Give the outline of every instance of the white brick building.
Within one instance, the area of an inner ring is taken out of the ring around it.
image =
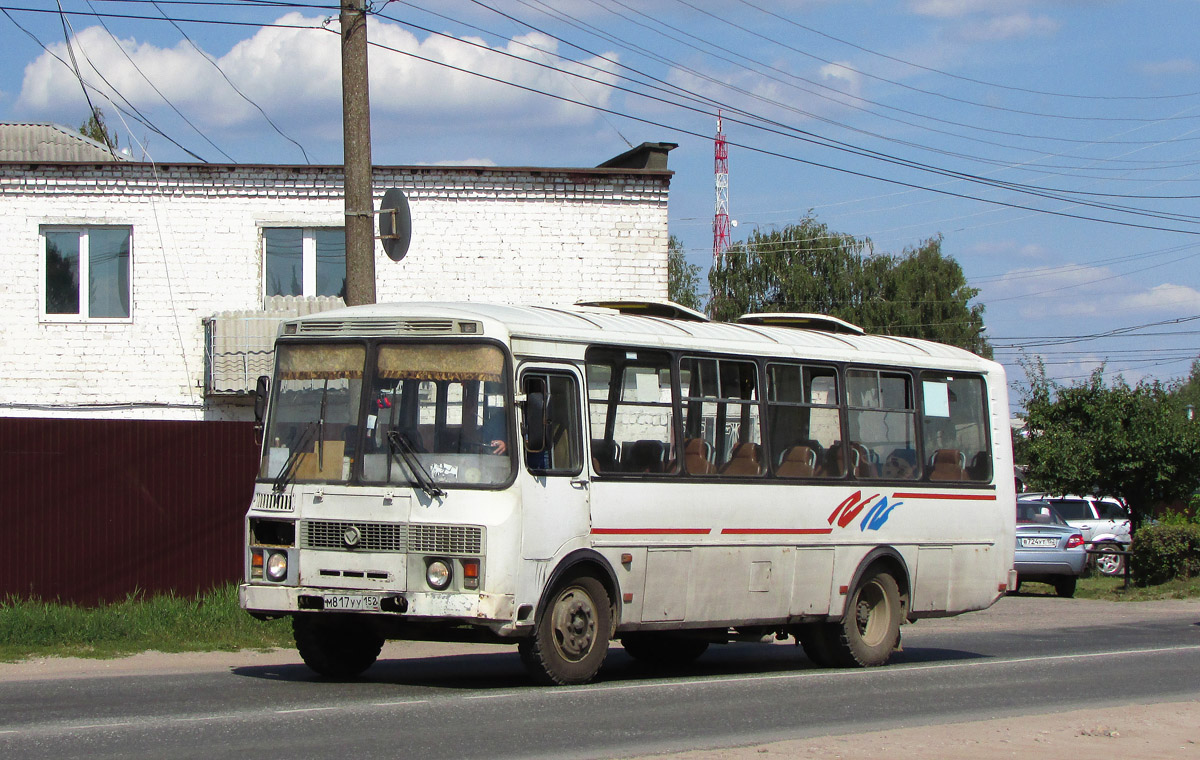
[[[0,477],[7,495],[0,508],[0,596],[17,595],[86,603],[123,598],[130,592],[191,594],[240,577],[245,508],[257,470],[258,452],[248,396],[255,375],[268,372],[270,343],[279,316],[327,307],[344,282],[343,181],[340,166],[164,165],[119,161],[107,149],[53,125],[0,125],[0,302]],[[377,300],[446,299],[558,304],[609,298],[665,298],[667,291],[667,144],[646,144],[596,168],[376,167],[374,175],[376,206],[386,188],[399,187],[408,194],[413,220],[412,246],[399,264],[376,252]]]
[[[6,276],[0,282],[4,306],[0,321],[0,416],[71,416],[177,420],[248,419],[243,401],[211,392],[204,322],[228,310],[266,316],[271,301],[265,239],[279,234],[307,247],[296,260],[291,293],[314,296],[313,231],[339,241],[344,217],[341,167],[180,164],[0,162],[0,244]],[[472,300],[558,304],[601,298],[666,298],[667,286],[667,145],[649,143],[597,168],[377,167],[374,172],[376,204],[385,189],[398,186],[408,194],[413,220],[412,246],[403,262],[391,262],[376,245],[377,300]],[[82,286],[55,280],[57,245],[68,248]],[[64,289],[75,302],[50,303]]]

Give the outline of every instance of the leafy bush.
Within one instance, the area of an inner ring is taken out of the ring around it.
[[[1161,523],[1144,527],[1137,531],[1132,546],[1131,568],[1135,584],[1143,586],[1160,584],[1178,578],[1183,579],[1200,576],[1200,525],[1182,522],[1177,524]]]

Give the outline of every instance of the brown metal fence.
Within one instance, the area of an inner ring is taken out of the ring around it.
[[[0,418],[0,599],[12,596],[88,604],[121,599],[133,592],[190,595],[239,578],[242,570],[243,517],[250,500],[258,458],[252,423],[226,422]]]

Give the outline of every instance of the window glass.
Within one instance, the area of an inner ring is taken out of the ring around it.
[[[80,308],[79,297],[80,233],[73,231],[49,231],[45,233],[46,249],[46,286],[45,309],[47,314],[79,314]]]
[[[917,455],[912,380],[907,373],[856,368],[847,371],[847,417],[848,441],[836,449],[845,456],[846,466],[854,477],[908,480],[920,477],[922,469]]]
[[[80,228],[44,230],[45,248],[45,278],[44,314],[49,315],[68,315],[98,319],[128,319],[131,315],[131,284],[130,277],[131,255],[131,229],[127,227],[84,227]]]
[[[589,349],[586,355],[589,417],[592,438],[590,452],[594,469],[600,473],[663,473],[676,471],[673,429],[673,414],[670,357],[666,352],[598,347]]]
[[[296,228],[266,228],[264,232],[266,259],[266,296],[303,295],[303,230]]]
[[[1090,520],[1095,519],[1089,503],[1082,500],[1058,500],[1053,502],[1054,507],[1065,520]]]
[[[263,232],[264,248],[264,292],[265,296],[338,296],[344,298],[346,273],[344,228],[265,228]]]
[[[923,420],[922,424],[924,451],[931,480],[960,480],[982,482],[991,481],[991,462],[988,443],[988,420],[983,377],[971,375],[954,375],[946,373],[922,372]]]
[[[129,294],[130,232],[127,228],[90,229],[89,236],[89,316],[100,318],[128,318],[130,314]]]
[[[534,387],[547,389],[546,411],[547,430],[545,448],[539,452],[526,452],[526,463],[530,471],[549,474],[576,474],[581,471],[582,461],[580,446],[581,432],[577,385],[573,376],[554,373],[545,374],[532,373],[525,376],[525,388],[527,393]]]
[[[689,474],[722,474],[732,476],[756,476],[765,473],[765,459],[762,448],[760,413],[757,388],[757,367],[754,363],[731,359],[686,357],[680,360],[680,378],[683,412],[685,468]]]
[[[311,345],[283,345],[277,348],[277,374],[259,477],[272,480],[290,467],[296,482],[345,482],[349,480],[352,464],[357,456],[359,438],[357,428],[366,350],[364,346],[341,344]]]
[[[363,476],[364,481],[411,485],[416,479],[412,458],[438,486],[500,485],[508,481],[512,475],[514,439],[504,358],[499,348],[485,344],[421,345],[380,345],[376,358],[374,375],[368,388]]]
[[[346,278],[345,236],[343,228],[335,229],[319,229],[315,231],[316,256],[316,296],[335,296],[345,298]]]
[[[768,365],[768,412],[770,423],[770,460],[776,474],[781,477],[841,477],[845,472],[845,457],[840,453],[841,429],[841,410],[838,405],[837,374],[835,368],[780,364]]]

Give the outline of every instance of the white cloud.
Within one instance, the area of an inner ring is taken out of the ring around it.
[[[1015,307],[1022,319],[1073,319],[1108,318],[1117,313],[1127,322],[1190,310],[1200,313],[1200,292],[1189,286],[1167,283],[1151,286],[1143,286],[1109,268],[1079,265],[1073,268],[1051,267],[1030,267],[1011,270],[998,281],[984,284],[984,304]]]
[[[1034,4],[1029,0],[1009,0],[1003,3],[992,0],[912,0],[909,4],[910,10],[917,15],[944,20],[949,24],[948,33],[955,39],[966,42],[999,41],[1051,35],[1059,30],[1060,23],[1049,16],[1029,13],[1024,9]]]
[[[914,0],[909,4],[912,11],[918,15],[940,18],[958,18],[982,12],[992,12],[996,7],[996,0]]]
[[[969,247],[963,252],[966,256],[992,260],[1006,258],[1010,259],[1014,257],[1035,260],[1048,258],[1052,252],[1045,246],[1035,243],[1022,244],[1011,240],[993,240],[980,242]]]
[[[369,55],[373,124],[379,128],[426,134],[459,133],[492,134],[500,131],[586,125],[597,119],[594,110],[503,84],[507,82],[598,106],[609,105],[615,64],[600,58],[565,63],[552,55],[558,43],[537,33],[512,39],[499,51],[474,38],[475,46],[433,35],[421,40],[395,24],[373,22],[369,39],[392,50],[372,46]],[[336,22],[324,30],[320,20],[289,12],[275,23],[307,28],[264,27],[214,60],[233,82],[287,132],[329,137],[341,136],[340,42]],[[139,69],[201,129],[239,131],[263,128],[257,109],[237,94],[216,69],[185,41],[169,49],[127,38],[118,44],[99,26],[78,31],[76,52],[85,79],[119,103],[96,73],[98,69],[115,89],[144,111],[165,107]],[[72,72],[47,53],[27,65],[17,108],[32,117],[76,122],[83,111],[81,89]],[[530,62],[537,61],[587,78],[574,77]],[[63,59],[68,58],[64,43],[50,46]],[[466,72],[482,72],[498,81],[490,81]],[[98,103],[111,113],[102,96]]]
[[[836,81],[836,89],[849,93],[856,97],[861,94],[862,75],[858,72],[851,68],[849,64],[836,63],[826,64],[820,68],[820,73],[823,79]]]
[[[995,41],[1019,39],[1035,36],[1049,36],[1059,30],[1061,24],[1047,16],[1041,15],[1035,16],[1023,13],[1018,14],[1000,15],[976,21],[963,22],[954,32],[956,36],[965,41]]]
[[[1193,312],[1200,312],[1200,291],[1187,286],[1174,284],[1161,284],[1146,291],[1128,294],[1117,299],[1114,304],[1117,309],[1145,313],[1186,310]]]
[[[1135,65],[1136,70],[1143,75],[1154,77],[1195,74],[1200,68],[1194,60],[1189,58],[1176,58],[1171,60],[1141,62]]]

